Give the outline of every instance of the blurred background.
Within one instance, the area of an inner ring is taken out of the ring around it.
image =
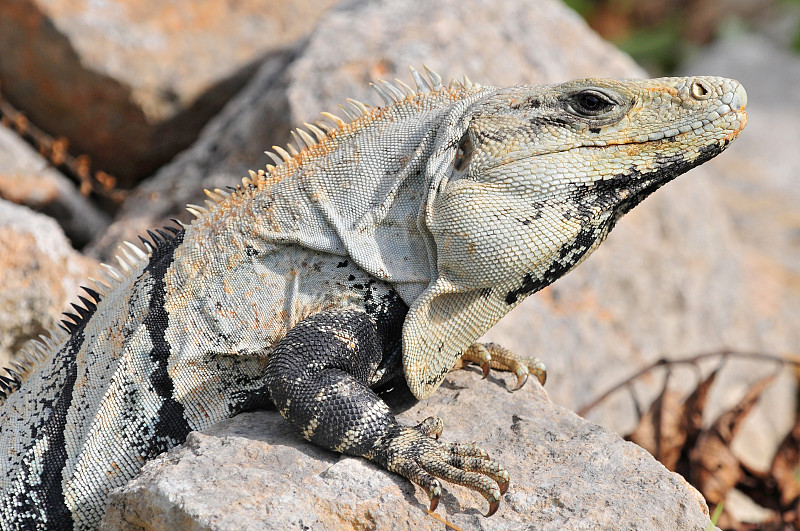
[[[727,153],[675,181],[625,218],[595,255],[566,278],[525,301],[486,336],[519,353],[540,357],[548,364],[550,398],[637,442],[698,487],[712,508],[725,504],[719,526],[730,529],[798,529],[800,485],[797,361],[800,347],[800,109],[795,95],[800,84],[800,0],[586,0],[401,2],[389,0],[312,1],[230,0],[0,0],[0,283],[0,363],[6,364],[26,342],[51,328],[100,261],[111,261],[119,244],[175,218],[190,221],[182,206],[203,201],[202,189],[235,185],[244,174],[269,162],[262,151],[289,141],[289,129],[350,98],[379,102],[366,85],[373,79],[409,79],[407,66],[427,64],[446,78],[467,76],[484,84],[551,83],[587,76],[620,77],[708,74],[737,78],[747,87],[749,124]]]
[[[669,75],[693,56],[715,41],[748,33],[757,33],[766,37],[784,50],[800,53],[800,31],[797,24],[800,19],[800,3],[796,0],[691,0],[687,1],[673,0],[658,1],[654,0],[566,0],[566,4],[584,17],[592,28],[632,57],[652,75]]]

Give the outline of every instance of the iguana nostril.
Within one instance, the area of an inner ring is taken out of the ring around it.
[[[714,91],[703,81],[695,80],[691,86],[691,92],[694,98],[699,100],[703,100],[708,98]]]

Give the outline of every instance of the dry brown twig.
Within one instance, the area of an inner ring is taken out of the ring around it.
[[[55,138],[40,129],[28,120],[24,113],[18,110],[4,99],[0,90],[0,123],[12,129],[24,140],[32,146],[57,169],[78,184],[81,194],[87,196],[94,193],[117,204],[121,203],[127,195],[126,191],[116,187],[116,178],[109,174],[100,170],[92,172],[91,167],[91,158],[87,155],[72,156],[69,151],[69,140],[63,137]]]

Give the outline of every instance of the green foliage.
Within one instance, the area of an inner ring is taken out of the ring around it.
[[[724,503],[721,503],[716,506],[711,517],[711,521],[705,531],[713,531],[723,511],[724,507]]]
[[[799,26],[796,33],[792,46],[793,51],[797,53],[800,53],[800,26]]]
[[[618,47],[630,55],[640,64],[654,73],[659,75],[673,71],[693,47],[684,37],[681,32],[681,25],[679,20],[673,18],[665,21],[661,24],[655,27],[635,29],[622,39],[615,42]]]
[[[796,53],[800,53],[800,23],[795,30],[795,35],[792,41],[791,46],[792,51]],[[787,6],[796,8],[800,7],[800,0],[779,0],[779,3]]]
[[[564,3],[583,17],[586,18],[594,6],[595,2],[592,0],[564,0]]]
[[[703,27],[693,27],[686,21],[696,13],[689,4],[673,1],[665,2],[661,9],[653,10],[646,7],[657,4],[659,0],[563,0],[567,5],[587,20],[589,24],[656,76],[670,73],[698,47],[707,44],[708,40],[722,37],[732,34],[753,31],[751,18],[752,12],[747,10],[745,4],[729,11],[718,9],[715,16],[707,19]],[[760,3],[763,7],[762,11],[774,13],[797,13],[800,8],[800,0],[769,0]],[[800,25],[797,26],[790,44],[792,51],[800,54]],[[704,0],[698,3],[713,4],[715,0]]]

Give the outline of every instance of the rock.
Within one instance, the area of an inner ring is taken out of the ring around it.
[[[593,75],[617,77],[642,74],[631,60],[594,34],[576,14],[554,0],[538,2],[534,5],[508,1],[487,4],[477,0],[420,3],[410,10],[407,3],[396,1],[360,1],[343,3],[324,15],[303,48],[299,50],[288,68],[274,59],[268,60],[246,88],[205,128],[198,143],[133,191],[107,233],[90,249],[93,255],[108,260],[121,240],[129,240],[172,217],[191,220],[184,210],[185,203],[201,203],[205,198],[202,189],[235,185],[248,169],[258,169],[270,161],[262,152],[289,140],[289,128],[319,119],[321,111],[334,111],[348,97],[370,101],[379,101],[367,83],[379,78],[391,79],[398,77],[410,82],[407,67],[427,64],[447,77],[468,74],[477,81],[499,85],[527,82],[546,83]]]
[[[74,251],[56,222],[25,207],[0,199],[0,284],[3,288],[0,292],[0,354],[0,367],[4,367],[28,340],[44,334],[56,324],[69,301],[77,300],[78,288],[98,264]]]
[[[754,267],[775,269],[769,273],[795,294],[794,302],[800,301],[796,296],[800,290],[800,210],[796,207],[800,201],[800,188],[797,177],[800,172],[800,156],[796,148],[800,143],[800,129],[796,126],[800,118],[800,109],[785,104],[786,99],[794,96],[792,88],[800,83],[800,57],[774,44],[766,37],[741,35],[721,41],[696,55],[692,61],[681,68],[683,72],[709,71],[737,78],[747,87],[749,97],[747,130],[736,143],[736,148],[717,165],[718,177],[712,181],[726,211],[731,214],[735,229],[744,244],[758,251],[768,263],[753,264]],[[771,293],[762,305],[771,307],[770,319],[784,317],[784,323],[794,331],[794,346],[800,345],[800,329],[793,325],[799,321],[786,315],[787,306],[776,306]],[[757,287],[771,292],[774,288],[766,284]],[[728,53],[731,49],[737,50],[735,56]],[[800,305],[794,304],[795,313]]]
[[[53,168],[37,153],[11,130],[0,124],[0,197],[7,200],[30,207],[55,219],[75,246],[83,246],[105,229],[109,223],[108,216],[81,194],[73,183]]]
[[[642,449],[550,402],[536,382],[512,394],[505,389],[513,383],[510,375],[481,381],[479,370],[453,372],[434,397],[400,414],[401,421],[412,425],[431,415],[440,415],[445,421],[444,441],[475,441],[506,466],[512,475],[511,485],[494,517],[484,518],[488,506],[480,495],[458,486],[447,483],[436,515],[463,529],[559,529],[704,529],[710,521],[703,498],[679,476],[666,470]],[[193,432],[186,443],[147,464],[138,477],[112,495],[102,529],[443,529],[442,521],[426,513],[427,495],[408,481],[365,460],[337,455],[304,442],[275,411],[242,414],[201,433]]]
[[[496,86],[506,86],[519,83],[555,83],[574,78],[595,76],[620,77],[644,74],[631,59],[591,31],[577,14],[558,1],[524,2],[503,1],[488,3],[477,0],[451,0],[421,4],[410,10],[406,3],[388,0],[362,0],[343,4],[329,12],[317,27],[304,50],[290,68],[288,94],[292,121],[299,123],[318,119],[320,110],[335,110],[345,97],[380,103],[380,99],[368,85],[371,81],[398,77],[409,83],[408,66],[420,68],[423,63],[441,73],[445,79],[467,75],[475,81]]]
[[[69,138],[74,152],[91,155],[96,167],[115,175],[123,186],[130,186],[136,178],[148,175],[195,139],[200,128],[252,75],[254,63],[266,57],[283,55],[293,42],[304,37],[332,0],[290,2],[259,0],[246,2],[140,1],[73,2],[65,0],[14,0],[0,3],[0,81],[4,95],[19,108],[23,109],[34,123],[49,133]]]

